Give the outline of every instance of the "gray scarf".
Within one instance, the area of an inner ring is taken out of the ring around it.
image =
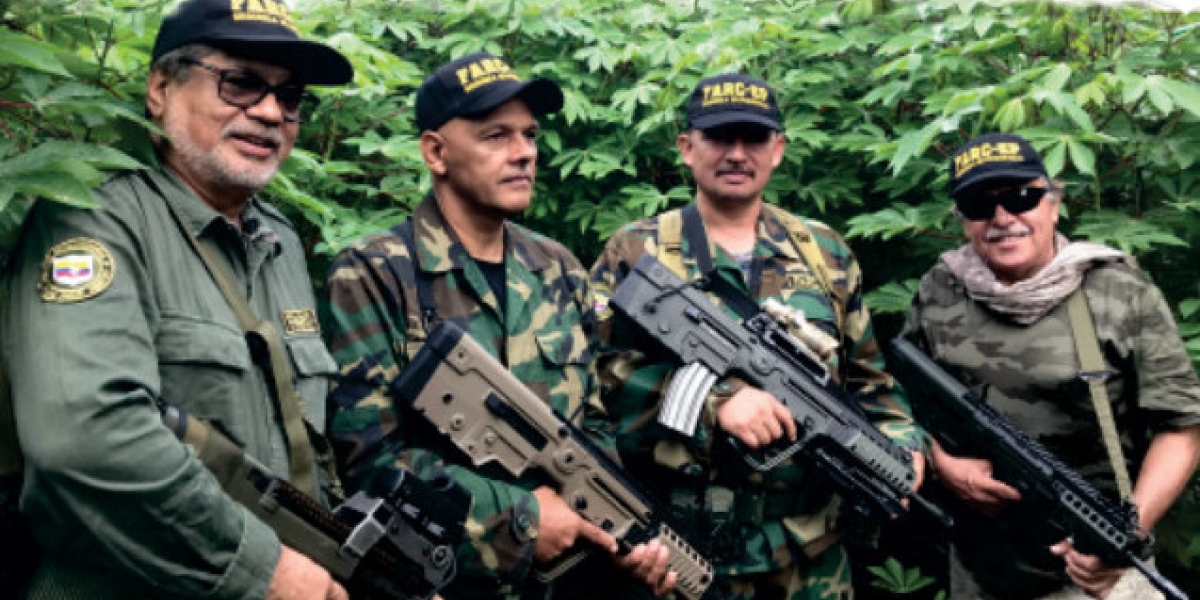
[[[1094,266],[1109,262],[1122,262],[1137,267],[1134,258],[1118,250],[1090,242],[1069,242],[1062,234],[1056,234],[1055,241],[1056,254],[1052,261],[1032,277],[1010,284],[1001,283],[971,244],[943,253],[940,258],[954,276],[963,283],[970,298],[984,304],[993,310],[1009,316],[1017,323],[1028,325],[1040,319],[1079,287],[1086,272]]]

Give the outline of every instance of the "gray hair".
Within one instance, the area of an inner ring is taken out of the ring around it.
[[[162,72],[167,78],[176,83],[182,83],[187,81],[191,74],[189,61],[199,61],[215,53],[216,49],[201,43],[195,43],[182,46],[165,53],[156,60],[151,66],[151,71]]]
[[[1054,202],[1059,202],[1063,199],[1065,192],[1065,182],[1060,179],[1048,179],[1048,183],[1046,197]]]

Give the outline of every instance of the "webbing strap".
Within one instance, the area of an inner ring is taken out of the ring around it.
[[[1081,285],[1069,298],[1067,305],[1069,318],[1080,366],[1080,376],[1088,385],[1090,395],[1100,426],[1104,443],[1115,474],[1120,494],[1124,498],[1132,498],[1132,484],[1109,401],[1105,383],[1110,374],[1103,359],[1091,314]]]
[[[417,289],[423,323],[427,334],[438,319],[436,304],[432,289],[432,283],[425,272],[420,268],[417,243],[415,237],[415,223],[411,220],[399,226],[399,233],[407,248],[414,279]]]
[[[224,259],[213,247],[198,240],[185,225],[170,202],[166,202],[175,221],[193,249],[201,259],[235,315],[249,342],[251,335],[266,346],[269,364],[260,364],[272,386],[284,427],[285,441],[288,447],[290,481],[298,488],[319,499],[321,494],[314,467],[315,459],[301,410],[303,400],[294,389],[292,367],[280,334],[272,322],[266,319],[259,319],[238,287],[236,279]],[[260,359],[252,350],[251,354],[258,363]]]
[[[806,224],[800,219],[787,212],[764,203],[763,209],[771,213],[783,223],[793,244],[800,253],[804,261],[814,273],[827,296],[834,310],[837,328],[840,334],[843,330],[844,318],[843,307],[835,293],[831,277],[829,276],[827,264],[815,238]]]
[[[689,243],[689,249],[695,258],[702,278],[709,279],[714,268],[714,264],[702,218],[695,202],[682,209],[682,221],[683,235]]]
[[[682,233],[682,210],[672,210],[658,216],[658,251],[656,258],[668,269],[683,279],[687,279],[687,274],[684,268],[681,245]]]

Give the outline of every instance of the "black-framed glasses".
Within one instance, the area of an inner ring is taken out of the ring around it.
[[[288,122],[299,122],[314,109],[318,101],[316,97],[306,91],[303,85],[292,83],[273,85],[253,73],[238,69],[225,69],[190,58],[182,58],[182,64],[201,67],[218,77],[218,95],[221,100],[233,106],[243,109],[248,109],[258,104],[269,94],[273,94],[281,110],[284,120]]]
[[[1006,212],[1015,215],[1024,213],[1038,206],[1047,191],[1047,187],[1019,187],[988,194],[980,193],[954,201],[959,214],[970,221],[979,221],[991,219],[994,215],[997,206],[1002,206]]]

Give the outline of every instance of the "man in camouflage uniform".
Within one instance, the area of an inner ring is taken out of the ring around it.
[[[406,223],[372,237],[339,255],[329,276],[327,328],[331,349],[344,367],[331,398],[332,431],[348,489],[365,486],[379,465],[401,464],[422,474],[443,470],[473,493],[468,537],[458,552],[458,576],[442,594],[447,598],[529,597],[543,594],[530,573],[532,564],[553,559],[579,540],[615,552],[616,540],[569,509],[555,491],[530,480],[479,472],[415,414],[395,409],[388,388],[419,349],[436,319],[453,320],[551,406],[603,445],[612,446],[597,395],[590,331],[594,322],[586,270],[562,245],[508,221],[529,206],[536,167],[538,116],[559,110],[564,99],[558,85],[546,79],[521,80],[504,61],[483,53],[465,56],[435,70],[417,92],[416,115],[422,154],[432,176],[433,188]],[[656,542],[635,548],[621,563],[662,593],[674,583],[666,571],[667,551]]]
[[[916,450],[921,440],[890,377],[881,371],[882,360],[861,295],[861,277],[856,260],[838,235],[821,223],[796,217],[763,202],[762,191],[784,153],[783,128],[774,93],[763,80],[730,73],[700,81],[687,107],[688,130],[677,138],[684,162],[692,169],[697,188],[694,205],[624,227],[609,240],[592,273],[599,311],[601,340],[607,343],[599,363],[605,407],[618,423],[618,448],[630,469],[664,498],[714,564],[716,597],[751,599],[843,599],[852,597],[850,569],[837,526],[838,504],[830,487],[791,460],[764,474],[751,474],[740,458],[731,458],[719,436],[729,434],[753,449],[796,431],[792,415],[773,397],[732,377],[717,383],[706,402],[697,434],[689,438],[657,424],[663,387],[674,365],[654,361],[622,343],[622,325],[604,304],[643,253],[652,254],[688,282],[706,276],[722,278],[761,302],[772,298],[797,309],[842,344],[829,366],[881,429],[900,445]],[[915,452],[918,473],[924,460]]]
[[[289,155],[304,117],[305,84],[345,84],[353,77],[351,64],[331,47],[300,39],[283,4],[275,1],[189,0],[164,19],[155,42],[146,93],[146,113],[167,135],[155,135],[156,161],[150,168],[113,174],[95,193],[98,208],[84,209],[42,200],[31,211],[1,292],[4,367],[11,380],[17,427],[25,462],[22,508],[44,553],[26,597],[56,599],[228,598],[346,599],[346,592],[320,566],[282,543],[274,531],[230,497],[203,464],[163,425],[156,402],[163,399],[219,426],[242,443],[247,454],[320,500],[333,480],[321,476],[321,431],[325,398],[337,366],[322,343],[303,247],[287,219],[256,196]],[[275,394],[275,382],[254,353],[232,308],[198,253],[209,249],[247,296],[252,316],[273,327],[294,369],[294,394]]]
[[[1105,385],[1125,456],[1132,458],[1120,470],[1136,474],[1133,498],[1146,532],[1155,525],[1183,489],[1200,456],[1200,387],[1164,299],[1126,254],[1100,245],[1069,241],[1055,230],[1062,189],[1050,183],[1038,153],[1018,135],[984,135],[959,148],[952,161],[951,194],[970,243],[945,254],[921,280],[906,326],[931,355],[978,392],[984,389],[987,402],[1110,496],[1117,497],[1116,473],[1109,459],[1088,387],[1082,380],[1066,299],[1079,290],[1085,297],[1109,374]],[[952,597],[1005,599],[1106,597],[1111,600],[1159,597],[1137,570],[1109,568],[1095,557],[1081,554],[1019,510],[1019,491],[992,477],[992,465],[984,459],[952,456],[935,443],[930,470],[947,490],[965,502],[953,530]]]

